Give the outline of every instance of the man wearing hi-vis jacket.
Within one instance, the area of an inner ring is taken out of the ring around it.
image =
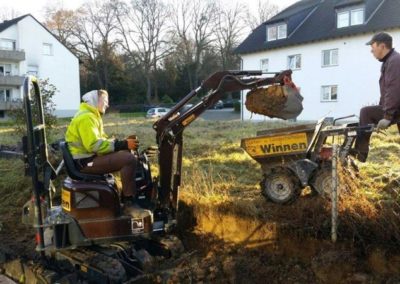
[[[120,171],[121,176],[122,188],[121,201],[124,205],[124,211],[134,216],[142,218],[151,214],[149,210],[142,209],[135,201],[136,188],[135,177],[137,158],[130,150],[136,151],[140,143],[134,135],[122,140],[110,138],[104,133],[102,117],[108,107],[108,92],[104,90],[94,90],[85,94],[82,98],[82,102],[78,111],[73,118],[66,132],[65,139],[68,145],[76,166],[82,173],[99,174],[103,174]]]

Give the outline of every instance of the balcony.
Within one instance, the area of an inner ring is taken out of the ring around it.
[[[0,75],[0,86],[12,86],[16,87],[17,86],[21,86],[23,83],[24,77],[22,76],[18,76],[8,75],[4,76]]]
[[[17,62],[24,61],[25,59],[25,52],[22,50],[16,50],[18,49],[12,50],[0,49],[0,60],[3,60],[11,62]]]
[[[0,101],[0,110],[8,110],[16,108],[21,108],[22,106],[22,101],[20,100],[16,100],[18,101]]]

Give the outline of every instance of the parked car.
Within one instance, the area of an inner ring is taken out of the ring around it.
[[[212,107],[215,109],[222,109],[224,106],[224,104],[222,100],[218,100],[214,106]]]
[[[146,114],[146,118],[160,118],[166,114],[170,109],[169,108],[157,107],[156,108],[152,108],[148,110]]]
[[[226,108],[233,108],[235,103],[235,102],[239,101],[235,99],[227,99],[223,101],[223,106]]]
[[[188,110],[193,107],[193,104],[186,104],[181,108],[181,112],[184,113]]]
[[[147,113],[147,111],[151,109],[151,108],[155,108],[158,106],[156,105],[150,105],[144,104],[143,107],[143,111]]]

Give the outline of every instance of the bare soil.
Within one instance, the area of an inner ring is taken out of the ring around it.
[[[178,234],[184,245],[186,252],[173,262],[173,266],[147,276],[145,282],[152,283],[400,283],[400,255],[393,246],[374,243],[365,244],[349,239],[344,230],[338,243],[334,245],[329,239],[329,226],[319,224],[313,228],[308,224],[298,225],[299,210],[316,203],[323,207],[325,203],[317,197],[301,197],[296,203],[277,210],[276,205],[265,201],[265,209],[274,212],[256,218],[218,206],[185,203],[181,203],[180,228]],[[20,216],[16,210],[1,217],[0,248],[1,255],[0,260],[24,259],[35,259],[33,230],[20,224]],[[325,218],[330,217],[313,206],[307,214],[324,214]]]

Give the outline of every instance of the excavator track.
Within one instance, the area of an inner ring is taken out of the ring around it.
[[[87,249],[77,249],[75,250],[71,250],[59,251],[55,253],[55,258],[58,260],[67,260],[75,269],[79,271],[79,274],[85,278],[90,281],[94,281],[97,283],[121,283],[127,279],[126,271],[121,263],[116,259],[106,255]]]
[[[168,235],[154,239],[144,240],[133,242],[118,242],[110,244],[93,246],[85,248],[80,248],[69,250],[57,250],[47,252],[45,259],[38,259],[34,261],[24,261],[20,259],[9,261],[0,267],[0,272],[17,282],[24,283],[87,283],[133,283],[140,282],[168,266],[181,257],[184,253],[184,249],[181,241],[175,235]],[[26,282],[28,280],[37,282]],[[167,258],[169,262],[164,262]]]

